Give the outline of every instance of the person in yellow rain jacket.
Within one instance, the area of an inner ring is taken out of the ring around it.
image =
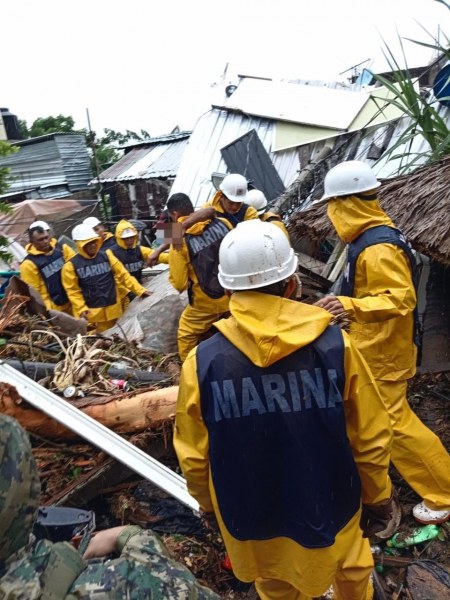
[[[191,349],[198,344],[200,337],[209,331],[213,323],[222,317],[228,310],[228,299],[218,281],[217,276],[219,247],[222,240],[231,228],[227,220],[214,217],[205,221],[196,223],[187,229],[181,242],[181,247],[177,250],[172,244],[169,253],[170,283],[180,292],[188,290],[189,303],[184,310],[180,318],[178,329],[178,347],[180,358],[184,361]],[[191,201],[187,195],[182,193],[178,193],[171,196],[167,203],[167,208],[173,222],[180,225],[179,230],[181,239],[182,223],[195,212]]]
[[[71,306],[61,281],[61,273],[64,263],[72,257],[75,253],[66,243],[60,248],[56,240],[51,238],[49,225],[43,221],[38,221],[31,224],[28,230],[29,242],[26,247],[28,254],[21,263],[19,269],[21,279],[39,292],[47,310],[53,309],[71,314]]]
[[[232,227],[236,227],[239,222],[259,218],[255,209],[246,203],[248,188],[247,180],[241,174],[229,174],[224,178],[212,200],[206,203],[202,208],[213,207],[219,217],[228,219]]]
[[[37,220],[30,225],[28,229],[28,235],[30,235],[30,230],[36,227],[41,227],[46,232],[50,235],[51,241],[52,246],[54,247],[58,245],[63,253],[64,260],[66,261],[76,254],[72,247],[65,243],[61,244],[58,244],[58,240],[52,236],[51,226],[46,222],[42,220]],[[33,245],[30,241],[25,247],[25,248],[28,253],[32,249]]]
[[[77,318],[86,318],[90,324],[95,325],[97,332],[102,332],[112,327],[123,312],[119,291],[122,286],[142,298],[151,294],[131,276],[119,260],[114,256],[110,250],[102,250],[102,240],[91,227],[82,224],[75,227],[72,233],[72,238],[76,242],[78,253],[63,266],[62,273],[62,282],[73,309],[73,315]]]
[[[246,203],[257,211],[259,219],[264,222],[271,222],[282,230],[286,237],[290,240],[289,234],[280,216],[267,210],[268,201],[264,193],[260,190],[256,189],[252,189],[247,193]]]
[[[407,380],[414,375],[416,368],[417,339],[416,312],[416,295],[413,281],[414,259],[410,248],[403,236],[380,206],[376,191],[380,184],[369,166],[360,161],[347,161],[337,165],[327,173],[325,180],[325,193],[321,201],[327,201],[328,215],[340,239],[348,244],[348,255],[342,289],[339,296],[328,296],[315,303],[335,315],[346,311],[351,321],[350,336],[366,360],[377,382],[382,398],[389,413],[394,434],[391,460],[405,480],[423,500],[413,508],[413,516],[423,524],[440,523],[450,519],[450,457],[438,437],[424,425],[411,409],[407,400]]]
[[[110,249],[115,243],[115,239],[114,234],[108,231],[104,223],[103,223],[96,217],[91,216],[84,219],[83,224],[94,229],[95,233],[101,238],[102,242],[102,250]]]
[[[232,317],[216,322],[217,334],[192,349],[182,367],[173,443],[189,490],[208,519],[214,512],[236,577],[245,582],[255,581],[260,599],[304,600],[323,594],[332,583],[336,600],[369,600],[374,593],[369,582],[373,564],[369,542],[362,536],[392,535],[401,513],[388,475],[389,455],[392,437],[389,420],[368,367],[344,331],[330,325],[331,315],[321,309],[288,299],[296,293],[296,257],[285,236],[275,225],[257,220],[241,223],[222,240],[219,257],[219,282],[232,293],[229,307]]]

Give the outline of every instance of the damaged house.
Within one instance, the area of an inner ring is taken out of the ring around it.
[[[124,156],[110,167],[101,173],[98,178],[91,181],[91,185],[100,183],[104,194],[109,196],[110,204],[113,218],[153,219],[160,214],[167,200],[175,177],[190,137],[190,131],[184,132],[175,132],[124,146]]]

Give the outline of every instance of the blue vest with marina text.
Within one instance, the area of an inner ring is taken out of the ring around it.
[[[116,257],[123,264],[127,271],[137,279],[141,284],[142,278],[142,270],[144,266],[144,262],[140,244],[133,248],[127,249],[120,247],[117,243],[110,248],[109,248]]]
[[[218,280],[219,248],[224,237],[231,231],[221,219],[213,218],[210,223],[206,226],[202,232],[196,235],[190,234],[185,234],[185,239],[189,252],[189,259],[192,267],[197,277],[199,285],[203,292],[213,299],[218,299],[224,296],[224,291]]]
[[[40,254],[38,255],[28,254],[26,258],[35,264],[39,271],[50,296],[55,305],[61,306],[67,303],[68,299],[61,280],[61,271],[65,261],[64,260],[63,253],[59,247],[55,247],[51,254]]]
[[[283,535],[308,548],[328,547],[334,543],[336,535],[356,513],[360,505],[360,481],[346,433],[346,424],[343,403],[343,392],[345,383],[343,338],[339,327],[328,327],[322,335],[313,342],[268,367],[263,368],[255,365],[220,333],[200,344],[197,349],[197,371],[200,390],[202,415],[209,434],[209,455],[212,478],[222,519],[231,535],[238,540],[266,540]]]
[[[411,273],[414,286],[417,293],[418,275],[415,260],[411,248],[403,234],[400,230],[386,225],[381,225],[368,229],[347,246],[347,261],[341,288],[339,295],[351,297],[354,297],[354,290],[355,276],[357,260],[361,252],[368,247],[379,244],[391,244],[400,247],[406,255],[410,264]],[[420,326],[418,314],[417,304],[414,310],[414,329],[413,334],[414,342],[418,347],[420,344]]]
[[[116,303],[116,289],[114,277],[108,257],[105,251],[100,250],[94,258],[88,259],[78,254],[71,258],[86,305],[90,308],[99,308],[109,306]]]

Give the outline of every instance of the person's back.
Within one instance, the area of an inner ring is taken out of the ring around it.
[[[92,562],[86,562],[69,542],[56,543],[43,539],[36,542],[31,534],[39,504],[40,489],[38,473],[28,437],[17,421],[5,415],[0,416],[0,598],[22,598],[26,600],[37,600],[41,598],[59,600],[114,598],[118,600],[140,600],[144,598],[158,600],[190,600],[195,597],[201,600],[218,600],[218,595],[198,584],[193,575],[184,566],[172,559],[159,537],[151,531],[135,526],[126,526],[100,532],[94,537],[86,552],[86,557],[103,556],[102,551],[115,553],[116,557],[106,561],[98,558]]]
[[[376,190],[380,185],[370,167],[360,161],[346,161],[335,166],[326,174],[323,201],[327,201],[327,213],[340,239],[347,243],[347,259],[341,292],[336,296],[328,296],[315,303],[336,315],[346,312],[351,322],[350,336],[366,360],[377,382],[380,393],[389,413],[394,434],[392,461],[405,480],[424,500],[413,508],[413,515],[420,523],[439,523],[450,519],[450,457],[437,436],[424,425],[409,406],[407,398],[407,380],[415,374],[417,350],[417,300],[413,278],[414,258],[404,237],[381,208]]]
[[[361,600],[367,598],[372,561],[369,547],[359,529],[361,492],[363,503],[390,509],[391,487],[387,473],[391,435],[388,419],[366,366],[344,332],[329,326],[331,318],[326,312],[288,299],[296,292],[296,259],[284,234],[274,225],[254,221],[238,225],[221,243],[219,277],[224,288],[231,290],[230,318],[214,324],[219,333],[192,350],[183,366],[177,408],[174,444],[189,489],[205,512],[214,511],[236,576],[244,581],[254,581],[261,598],[282,597],[271,594],[302,592],[306,598],[323,594],[334,579],[336,599]]]

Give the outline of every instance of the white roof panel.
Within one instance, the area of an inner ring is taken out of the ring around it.
[[[368,99],[368,94],[364,91],[351,91],[311,85],[285,83],[254,79],[243,79],[234,93],[220,107],[266,118],[344,130],[348,128]]]

